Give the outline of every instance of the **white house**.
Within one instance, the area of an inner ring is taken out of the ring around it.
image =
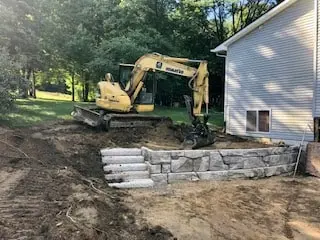
[[[283,140],[287,142],[301,140],[306,129],[306,141],[312,141],[318,137],[318,130],[320,114],[320,35],[319,31],[320,21],[320,1],[316,0],[286,0],[251,24],[211,51],[226,59],[225,94],[225,120],[227,134],[270,139],[276,141]]]

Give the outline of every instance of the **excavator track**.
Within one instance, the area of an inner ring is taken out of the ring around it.
[[[158,116],[129,113],[124,114],[109,112],[96,108],[87,108],[75,105],[72,115],[75,120],[82,122],[90,126],[94,127],[98,127],[102,128],[106,130],[120,128],[127,128],[148,127],[152,127],[159,123],[163,123],[172,124],[171,118],[167,117],[162,117]]]

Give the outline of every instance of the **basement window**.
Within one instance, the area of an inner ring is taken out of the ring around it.
[[[247,123],[246,130],[249,131],[256,131],[257,127],[257,111],[247,111]]]
[[[270,111],[268,110],[251,110],[246,112],[246,131],[249,132],[270,132]]]

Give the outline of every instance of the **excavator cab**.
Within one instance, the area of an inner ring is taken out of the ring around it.
[[[128,81],[131,77],[131,74],[134,67],[134,65],[132,64],[119,64],[119,83],[123,91],[124,90],[125,90]]]
[[[146,73],[146,77],[144,79],[144,85],[138,95],[133,104],[135,112],[151,112],[154,110],[154,106],[156,91],[156,83],[155,72],[150,71]],[[130,82],[132,71],[135,65],[131,64],[119,64],[119,83],[124,92],[127,85],[128,81],[128,78]]]

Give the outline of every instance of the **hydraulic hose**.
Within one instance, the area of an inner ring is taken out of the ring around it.
[[[188,84],[189,88],[193,91],[197,91],[197,90],[193,88],[192,84],[197,76],[198,75],[198,71],[189,81]]]

